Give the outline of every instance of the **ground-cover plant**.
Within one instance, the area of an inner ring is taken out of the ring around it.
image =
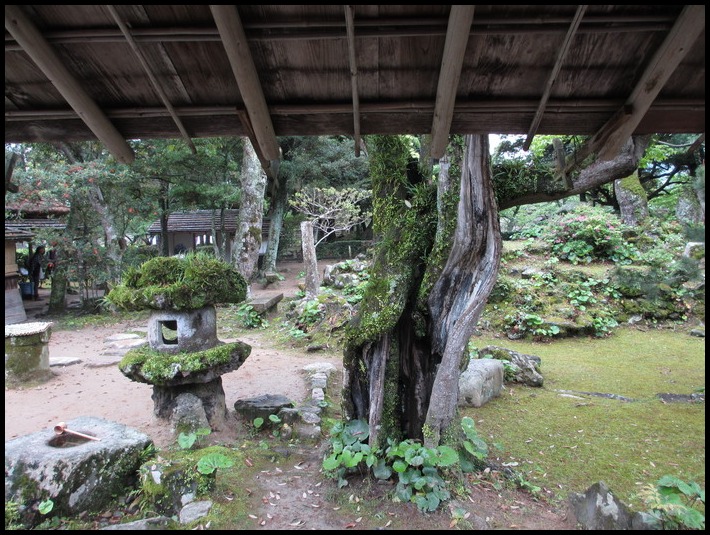
[[[253,306],[247,303],[243,303],[238,306],[236,312],[237,316],[240,320],[243,326],[249,329],[255,329],[268,327],[269,321],[256,311]]]
[[[453,445],[442,444],[434,448],[429,448],[411,439],[399,441],[388,437],[385,448],[373,448],[367,443],[369,428],[364,420],[336,421],[330,431],[330,451],[323,461],[323,470],[337,481],[340,488],[348,485],[347,476],[356,473],[362,476],[372,475],[379,480],[395,479],[395,486],[392,493],[392,499],[397,502],[413,502],[423,513],[437,510],[441,503],[450,498],[449,480],[454,478],[445,478],[446,471],[457,467],[460,473],[473,471],[476,467],[480,467],[488,454],[488,446],[478,433],[471,418],[466,417],[461,420],[462,439],[454,441]]]
[[[178,446],[182,449],[190,449],[198,442],[200,438],[208,435],[212,432],[210,428],[198,428],[188,432],[180,432],[177,438]]]
[[[541,372],[545,379],[544,388],[507,385],[501,396],[476,409],[462,409],[462,414],[471,416],[486,440],[505,444],[505,452],[496,456],[497,462],[516,465],[529,482],[545,489],[547,495],[565,499],[571,492],[583,492],[595,482],[603,480],[616,496],[636,510],[646,510],[637,497],[639,487],[669,474],[705,486],[705,404],[696,402],[666,403],[656,396],[660,393],[691,394],[704,386],[704,341],[678,329],[649,329],[643,332],[631,327],[618,328],[609,338],[570,338],[549,343],[539,343],[529,340],[502,340],[492,337],[473,337],[472,342],[477,348],[493,344],[541,357]],[[586,393],[613,395],[617,397],[591,395]]]
[[[638,494],[647,508],[649,513],[656,522],[658,528],[666,530],[677,530],[682,529],[705,530],[705,516],[696,507],[705,505],[705,493],[696,482],[686,482],[674,476],[665,475],[657,483],[645,485]]]

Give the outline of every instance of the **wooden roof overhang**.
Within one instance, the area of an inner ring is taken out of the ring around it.
[[[494,133],[526,135],[526,147],[537,133],[591,135],[603,157],[611,157],[632,133],[705,133],[705,7],[701,5],[107,5],[5,5],[5,143],[101,140],[118,160],[131,163],[135,156],[127,140],[142,138],[183,138],[194,150],[193,138],[217,136],[249,136],[266,170],[281,157],[277,137],[297,135],[350,135],[358,152],[362,134],[432,134],[432,157],[442,156],[449,134]]]

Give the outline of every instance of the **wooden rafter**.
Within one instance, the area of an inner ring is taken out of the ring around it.
[[[154,74],[145,56],[136,43],[131,34],[129,29],[123,21],[114,6],[110,5],[106,5],[106,7],[114,19],[129,45],[137,57],[159,97],[173,120],[186,143],[194,155],[198,152],[192,140],[164,90]]]
[[[448,143],[448,138],[451,125],[458,86],[474,14],[474,5],[452,5],[450,13],[439,77],[431,133],[432,138],[431,149],[431,157],[437,159],[442,157]]]
[[[564,59],[570,48],[573,39],[576,34],[588,5],[579,5],[571,23],[562,45],[559,50],[555,63],[546,83],[544,91],[532,122],[528,130],[526,139],[523,145],[523,150],[528,151],[541,121],[554,84],[562,66]]]
[[[355,153],[356,157],[360,157],[360,115],[358,85],[358,73],[356,57],[355,38],[354,9],[354,5],[344,5],[346,25],[350,69],[351,77],[352,94],[353,112],[353,135],[355,143]]]
[[[34,25],[24,14],[19,6],[5,5],[5,25],[6,29],[40,69],[98,139],[102,141],[113,155],[120,161],[124,163],[132,163],[135,158],[134,152],[124,138],[107,117],[101,109],[64,65],[57,54]]]
[[[693,44],[705,28],[705,5],[686,5],[668,35],[647,66],[646,69],[622,108],[591,138],[592,152],[598,152],[599,159],[610,160],[615,157],[632,134],[675,69],[691,49]]]
[[[266,159],[270,161],[278,161],[281,157],[280,149],[270,115],[264,94],[261,87],[254,62],[239,14],[235,5],[209,5],[228,57],[249,117],[251,127],[258,142],[258,146]]]

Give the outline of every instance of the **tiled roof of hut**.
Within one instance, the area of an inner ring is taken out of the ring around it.
[[[62,230],[66,228],[66,222],[58,219],[14,219],[12,220],[5,220],[5,225],[6,231],[11,230],[17,232],[27,232],[35,230],[52,228]]]
[[[24,217],[30,219],[38,217],[57,216],[63,216],[68,215],[70,211],[70,207],[56,201],[34,201],[27,199],[19,199],[11,202],[6,201],[5,206],[6,212],[12,212],[15,214],[20,214]]]
[[[210,209],[181,212],[175,212],[170,214],[168,220],[168,232],[211,232],[212,228],[212,221],[214,218],[214,226],[218,231],[221,227],[220,219],[221,215],[219,210],[208,210]],[[238,224],[238,209],[229,209],[225,211],[225,218],[224,227],[227,232],[235,232]],[[148,234],[160,234],[161,230],[160,220],[157,220],[151,224],[148,230]],[[264,219],[262,227],[262,233],[268,233],[269,220]]]
[[[5,231],[5,241],[23,241],[31,239],[34,237],[34,234],[28,231],[19,229],[9,228],[8,226],[6,222]]]

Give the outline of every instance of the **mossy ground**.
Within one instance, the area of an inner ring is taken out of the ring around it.
[[[637,508],[642,505],[634,497],[640,485],[655,481],[667,473],[705,486],[705,403],[665,403],[655,396],[659,393],[691,394],[705,388],[705,348],[703,339],[690,336],[685,329],[641,329],[626,327],[617,330],[608,338],[566,339],[549,343],[503,340],[491,337],[474,338],[476,346],[501,345],[520,352],[540,356],[542,360],[541,371],[546,381],[542,389],[508,384],[500,397],[477,409],[466,409],[461,412],[474,418],[480,431],[490,443],[502,444],[503,452],[493,452],[500,462],[514,463],[530,482],[552,490],[562,499],[572,492],[582,492],[601,479],[623,501]],[[567,398],[562,391],[587,392],[614,394],[635,400],[631,402],[580,394]]]

